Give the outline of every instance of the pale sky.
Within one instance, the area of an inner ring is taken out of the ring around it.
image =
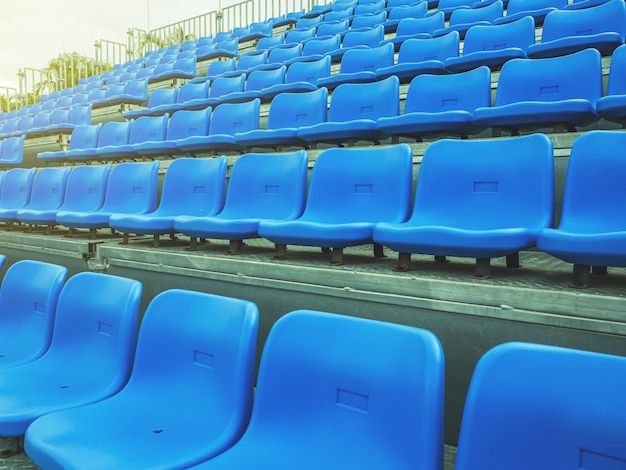
[[[17,70],[26,67],[40,69],[46,67],[49,60],[64,52],[70,53],[75,51],[90,57],[95,57],[94,46],[95,41],[102,39],[127,44],[127,30],[132,27],[146,30],[148,26],[148,3],[150,14],[150,27],[153,29],[218,9],[219,0],[108,0],[104,1],[82,0],[3,0],[0,18],[0,43],[2,50],[0,57],[0,86],[13,87],[17,88],[18,84]],[[238,0],[221,0],[222,7],[238,2]]]

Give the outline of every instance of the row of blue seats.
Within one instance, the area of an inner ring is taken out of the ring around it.
[[[42,469],[95,468],[277,468],[414,468],[438,470],[443,469],[444,350],[436,334],[420,328],[312,310],[288,312],[272,326],[262,352],[255,389],[254,376],[259,309],[250,301],[184,290],[165,290],[150,301],[137,336],[141,283],[136,280],[96,273],[78,273],[65,282],[67,269],[45,263],[21,260],[8,269],[0,289],[0,322],[4,356],[0,368],[0,435],[24,437],[24,450]],[[455,468],[460,470],[558,468],[581,462],[584,468],[613,468],[625,458],[623,403],[626,358],[616,356],[531,343],[504,343],[484,353],[474,370],[464,409]]]
[[[476,276],[489,277],[491,258],[506,257],[508,267],[519,267],[519,252],[537,245],[539,249],[574,265],[573,286],[586,287],[591,267],[626,266],[626,257],[620,248],[625,236],[617,213],[621,213],[624,171],[617,150],[626,144],[626,134],[615,131],[588,131],[575,141],[571,155],[559,228],[554,230],[554,169],[552,143],[542,134],[495,140],[441,140],[429,146],[422,160],[415,197],[412,197],[412,152],[408,145],[355,149],[329,149],[318,155],[306,191],[307,155],[305,151],[280,154],[247,154],[238,158],[232,168],[226,192],[226,157],[207,159],[177,159],[172,162],[165,176],[159,207],[156,211],[157,163],[121,163],[109,174],[109,166],[82,166],[74,168],[43,168],[32,183],[34,170],[15,169],[5,172],[0,199],[0,220],[7,222],[19,221],[33,225],[61,225],[75,229],[89,229],[94,237],[96,229],[109,227],[122,232],[126,243],[130,233],[153,234],[156,246],[160,236],[180,233],[191,237],[191,248],[195,250],[198,238],[230,240],[229,252],[236,253],[241,239],[263,237],[276,244],[276,259],[285,259],[287,245],[314,246],[332,250],[332,264],[342,264],[344,247],[374,243],[374,256],[383,256],[382,245],[399,253],[398,271],[410,270],[410,253],[431,254],[439,260],[447,256],[476,258]]]
[[[51,111],[42,110],[35,115],[31,114],[7,120],[0,123],[0,139],[5,139],[11,137],[37,137],[51,134],[70,133],[79,125],[87,125],[91,124],[92,105],[87,103],[73,105],[67,108],[58,108]]]

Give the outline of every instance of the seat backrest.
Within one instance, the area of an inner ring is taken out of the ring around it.
[[[44,112],[40,112],[37,114],[31,116],[31,126],[20,130],[28,130],[30,127],[35,128],[43,128],[47,127],[50,123],[52,113],[46,111]],[[24,126],[24,121],[21,122],[20,127]]]
[[[607,95],[619,95],[626,94],[626,45],[622,45],[615,49],[612,55],[608,82]]]
[[[452,31],[442,36],[428,39],[408,39],[401,44],[398,56],[398,63],[414,63],[435,60],[443,62],[448,58],[458,56],[459,52],[460,34],[456,31]]]
[[[340,73],[352,73],[364,71],[368,71],[375,72],[377,69],[394,65],[394,47],[392,43],[386,43],[380,46],[371,48],[359,48],[346,51],[341,60],[340,69]]]
[[[238,158],[232,168],[229,179],[228,188],[224,209],[219,216],[227,219],[256,218],[267,219],[290,220],[300,216],[304,210],[306,195],[308,157],[306,151],[302,150],[290,153],[270,154],[246,154]]]
[[[167,132],[167,140],[178,140],[193,136],[204,136],[208,135],[210,119],[212,108],[208,107],[203,109],[193,111],[189,110],[180,110],[173,114],[169,122]]]
[[[91,120],[92,106],[90,105],[76,105],[69,109],[68,123],[74,126],[90,124]]]
[[[255,99],[251,101],[239,103],[224,103],[216,107],[212,113],[209,131],[209,135],[223,134],[226,135],[233,135],[236,133],[245,132],[259,128],[260,116],[260,99]]]
[[[307,82],[315,84],[319,78],[328,77],[331,72],[331,60],[330,56],[324,56],[323,58],[312,61],[295,62],[289,66],[286,72],[285,79],[286,84],[298,82]]]
[[[112,121],[107,121],[103,126],[100,132],[98,143],[98,149],[107,146],[118,146],[128,144],[130,134],[134,121],[126,121],[122,122]]]
[[[505,343],[492,348],[479,361],[473,373],[465,404],[455,468],[461,470],[484,468],[552,468],[619,469],[626,460],[626,411],[622,405],[626,390],[626,357],[531,343]]]
[[[106,97],[107,99],[121,96],[124,94],[127,84],[125,83],[114,83],[109,85],[108,85],[106,89]]]
[[[69,122],[69,108],[60,108],[62,109],[56,108],[52,113],[50,119],[50,124],[58,125],[61,124],[65,124]]]
[[[222,156],[218,158],[207,159],[179,158],[173,161],[168,168],[164,178],[160,203],[158,211],[159,216],[168,215],[174,216],[178,215],[211,216],[220,212],[223,208],[226,183],[227,157]]]
[[[465,35],[463,50],[463,55],[484,51],[494,51],[509,48],[518,48],[525,52],[530,45],[535,43],[535,23],[533,17],[528,16],[512,22],[499,25],[477,25],[470,28]]]
[[[284,44],[285,33],[281,33],[278,35],[268,37],[264,37],[259,39],[257,45],[257,50],[267,50],[272,48],[272,47]]]
[[[155,89],[150,95],[148,103],[148,108],[153,108],[157,106],[166,105],[172,104],[176,102],[178,92],[178,88],[174,87],[169,88],[163,88]]]
[[[571,99],[585,99],[594,104],[602,95],[602,77],[600,53],[594,49],[587,49],[576,53],[564,56],[542,59],[514,59],[507,62],[502,67],[496,92],[495,106],[500,106],[513,103],[527,101],[537,101],[550,102]]]
[[[440,10],[448,11],[456,9],[461,8],[471,7],[475,2],[472,0],[439,0],[437,8]]]
[[[28,202],[30,198],[33,180],[36,169],[12,168],[4,173],[4,177],[0,193],[0,208],[5,209],[16,209],[23,208]]]
[[[65,95],[67,96],[60,96],[57,101],[57,105],[56,103],[57,108],[69,108],[72,104],[72,98],[73,97]]]
[[[233,77],[217,77],[212,82],[209,91],[209,97],[214,98],[218,98],[226,94],[233,92],[240,92],[244,90],[246,78],[245,74],[244,74]]]
[[[238,56],[239,46],[239,40],[240,39],[236,38],[229,39],[218,41],[218,49],[234,56]]]
[[[379,11],[375,13],[369,13],[363,14],[354,18],[351,25],[351,29],[370,28],[383,23],[387,20],[387,11]]]
[[[21,136],[17,137],[11,137],[3,139],[3,143],[1,151],[1,159],[3,163],[11,163],[18,164],[23,161],[24,147],[25,136]]]
[[[560,38],[570,36],[593,35],[608,32],[613,32],[618,33],[623,43],[626,35],[626,7],[623,1],[613,0],[608,2],[594,7],[577,10],[558,10],[550,12],[545,18],[542,33],[542,42],[552,41]]]
[[[245,87],[246,91],[262,90],[270,86],[284,83],[284,80],[286,71],[286,67],[284,66],[277,66],[273,68],[265,70],[255,70],[250,73],[247,78]]]
[[[411,221],[419,225],[448,226],[482,230],[523,227],[538,230],[552,225],[554,208],[554,167],[553,144],[544,134],[533,134],[527,136],[496,140],[483,140],[465,141],[446,139],[435,142],[427,148],[421,164]]]
[[[326,36],[333,36],[338,34],[342,34],[348,31],[350,27],[350,23],[349,19],[345,18],[345,19],[330,21],[331,20],[326,20],[321,24],[317,27],[316,37],[319,38]]]
[[[342,42],[342,48],[347,48],[362,45],[367,46],[372,48],[377,46],[384,38],[384,26],[380,24],[372,28],[358,31],[348,31],[345,35]]]
[[[254,404],[250,424],[241,442],[249,435],[270,443],[270,452],[277,452],[275,461],[294,463],[305,461],[313,468],[323,468],[328,461],[341,468],[442,468],[444,371],[443,349],[437,337],[429,331],[413,327],[330,313],[302,310],[289,313],[274,323],[266,342],[261,360]]]
[[[148,100],[148,78],[146,77],[144,78],[135,80],[131,80],[127,82],[125,90],[125,94],[126,94],[138,100]]]
[[[264,50],[259,51],[252,51],[245,54],[241,55],[237,63],[236,70],[246,70],[252,67],[259,65],[267,63],[268,51]]]
[[[320,35],[319,28],[326,24],[345,20],[351,18],[353,14],[354,9],[349,7],[339,10],[334,10],[324,14],[323,21],[318,27],[318,35]]]
[[[207,76],[211,77],[216,76],[222,73],[230,71],[234,71],[236,68],[237,62],[235,58],[231,58],[223,61],[214,61],[210,63],[207,72]]]
[[[66,278],[68,270],[64,267],[42,262],[29,260],[21,260],[10,266],[4,276],[0,290],[0,368],[14,366],[35,360],[42,355],[49,347],[58,298]]]
[[[164,141],[166,137],[169,114],[165,114],[160,116],[142,116],[136,119],[131,128],[131,132],[129,138],[129,144],[136,144],[149,141]]]
[[[80,92],[82,93],[77,93],[72,96],[72,106],[74,106],[86,104],[89,102],[89,93],[87,92]]]
[[[477,108],[491,106],[491,73],[487,66],[482,66],[467,72],[444,75],[433,75],[427,74],[419,75],[412,80],[407,93],[404,113],[422,112],[429,113],[437,113],[455,110],[463,110],[472,114]]]
[[[577,138],[572,147],[566,175],[560,226],[561,230],[583,233],[615,232],[626,229],[625,217],[623,217],[626,199],[626,188],[622,183],[626,170],[626,160],[621,150],[626,142],[626,136],[620,132],[602,131],[589,131]]]
[[[204,81],[199,83],[194,83],[188,82],[180,87],[176,99],[176,103],[183,103],[195,99],[205,99],[208,95],[208,91],[210,83],[209,81]]]
[[[531,12],[537,10],[541,10],[549,8],[561,9],[568,3],[567,0],[509,0],[507,7],[507,15],[512,15],[527,12]]]
[[[394,7],[389,11],[388,20],[400,20],[406,18],[421,18],[425,16],[428,11],[428,2],[423,1],[409,5],[401,5]],[[389,8],[389,1],[388,6]]]
[[[336,50],[341,47],[341,37],[338,33],[334,35],[317,37],[313,39],[309,40],[304,43],[302,55],[303,57],[312,55],[323,54]]]
[[[99,165],[79,166],[75,167],[69,175],[66,186],[65,198],[60,210],[67,211],[83,212],[94,211],[100,209],[104,201],[105,194],[111,168],[110,164],[105,165]]]
[[[139,281],[110,275],[90,272],[81,272],[68,280],[60,293],[53,330],[52,340],[48,350],[39,360],[42,368],[47,368],[50,374],[67,378],[69,388],[75,380],[79,382],[83,388],[99,390],[106,397],[119,390],[128,379],[136,347],[139,305],[143,286]]]
[[[374,2],[363,3],[361,2],[355,7],[354,14],[355,16],[359,16],[367,14],[375,13],[385,8],[386,4],[386,0],[378,0]]]
[[[406,220],[410,211],[412,180],[412,150],[407,144],[401,144],[396,146],[381,148],[335,148],[326,150],[319,155],[311,172],[307,203],[303,218],[309,220],[319,220],[328,223],[379,222],[383,221],[400,223]]]
[[[497,0],[489,5],[473,8],[466,9],[464,8],[459,9],[452,12],[450,17],[449,24],[451,26],[465,24],[469,24],[481,21],[486,21],[491,22],[494,20],[503,16],[503,3],[501,0]]]
[[[268,54],[267,63],[270,64],[282,64],[288,60],[295,58],[300,56],[302,52],[303,46],[302,44],[293,44],[291,45],[287,45],[274,47]]]
[[[359,119],[367,119],[376,120],[382,117],[399,115],[399,79],[395,76],[391,76],[386,79],[380,81],[368,83],[342,83],[334,91],[331,97],[328,115],[328,122],[344,122]]]
[[[147,163],[121,163],[113,168],[110,175],[104,202],[101,211],[105,212],[125,214],[142,214],[154,211],[156,207],[158,174],[159,161]]]
[[[79,125],[72,131],[69,147],[70,150],[95,148],[97,145],[101,129],[103,125],[102,122],[94,125]]]
[[[29,202],[24,209],[37,210],[51,210],[58,209],[63,202],[65,196],[66,184],[71,168],[69,167],[60,167],[56,168],[43,168],[38,171],[34,178],[31,195]]]
[[[420,33],[432,34],[436,30],[444,28],[445,15],[444,12],[436,12],[433,14],[425,17],[415,18],[406,18],[401,20],[398,24],[396,32],[396,36],[408,36]]]
[[[323,19],[323,15],[319,15],[314,17],[301,18],[297,20],[296,25],[296,29],[302,29],[304,30],[318,25],[322,23]]]
[[[285,40],[285,44],[302,43],[307,40],[315,37],[316,32],[316,28],[312,26],[306,29],[298,29],[290,30],[286,33]]]
[[[327,113],[328,91],[323,87],[311,92],[295,93],[282,93],[274,97],[270,105],[267,122],[267,129],[294,128],[316,124],[327,121]]]

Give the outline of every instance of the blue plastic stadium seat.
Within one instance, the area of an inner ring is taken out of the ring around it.
[[[34,361],[43,355],[49,348],[58,298],[67,275],[67,268],[47,263],[22,259],[10,266],[4,276],[0,290],[0,369],[12,367]]]
[[[412,180],[412,150],[407,144],[392,147],[360,149],[329,149],[319,155],[312,170],[306,208],[302,216],[292,221],[261,221],[259,225],[259,235],[277,244],[277,259],[286,258],[286,245],[315,246],[323,248],[333,248],[332,264],[342,264],[344,247],[373,243],[373,230],[376,223],[381,222],[401,223],[407,219],[410,211]],[[383,256],[381,247],[375,245],[375,257]]]
[[[250,24],[248,27],[234,28],[233,31],[234,35],[238,38],[240,43],[244,43],[247,41],[258,40],[262,38],[271,36],[273,31],[273,24],[271,20],[266,22],[258,22]]]
[[[266,50],[255,50],[242,55],[241,55],[236,64],[235,70],[229,72],[227,71],[222,73],[221,76],[237,76],[243,74],[245,74],[252,68],[259,65],[266,65],[269,52]]]
[[[348,31],[343,37],[340,48],[333,51],[328,52],[333,62],[339,62],[347,50],[358,48],[372,48],[378,46],[384,39],[384,26],[380,24],[374,27],[356,31]]]
[[[184,110],[176,112],[170,119],[167,128],[167,134],[165,140],[153,140],[137,143],[133,145],[133,152],[143,157],[153,157],[159,155],[174,155],[182,152],[177,146],[179,141],[194,136],[207,136],[209,131],[210,120],[212,108],[208,108],[191,111]]]
[[[327,115],[328,92],[326,88],[321,88],[314,91],[298,93],[282,93],[274,97],[270,105],[266,129],[257,129],[246,132],[234,134],[237,143],[247,148],[258,147],[271,147],[280,152],[284,146],[306,146],[306,142],[298,137],[298,128],[302,126],[309,126],[326,121]]]
[[[96,235],[96,229],[109,226],[109,219],[112,214],[144,214],[154,211],[156,207],[157,181],[159,161],[148,163],[121,163],[112,169],[108,182],[104,202],[101,208],[95,210],[77,211],[71,211],[63,208],[57,212],[56,219],[58,224],[70,228],[70,236],[76,228],[89,228],[92,238]]]
[[[279,45],[283,45],[285,40],[285,33],[281,33],[274,36],[266,37],[259,39],[256,49],[259,50],[268,50],[274,47]]]
[[[445,23],[445,16],[443,12],[438,12],[421,18],[406,18],[401,20],[398,24],[396,32],[396,36],[390,39],[387,39],[383,42],[392,42],[396,51],[400,49],[402,43],[409,39],[420,39],[431,38],[434,31],[443,28]]]
[[[135,280],[102,274],[88,272],[77,274],[67,281],[59,296],[50,347],[44,355],[32,362],[0,370],[0,433],[4,436],[21,436],[35,419],[50,412],[99,401],[119,391],[128,379],[135,349],[141,288],[141,283]]]
[[[260,102],[258,98],[251,101],[240,103],[224,103],[213,110],[210,122],[209,132],[207,136],[192,136],[177,142],[177,149],[195,155],[199,153],[214,153],[220,150],[226,150],[243,151],[243,147],[235,141],[235,133],[245,132],[259,128],[260,116]]]
[[[54,214],[61,206],[64,201],[67,181],[71,169],[68,167],[64,168],[41,168],[34,177],[29,202],[22,208],[15,210],[15,220],[21,222],[26,223],[30,226],[35,225],[39,225],[36,221],[44,214]],[[4,213],[5,217],[8,218],[10,214]]]
[[[558,10],[550,13],[546,16],[543,27],[541,42],[530,46],[528,50],[528,56],[534,58],[540,58],[558,56],[572,53],[588,48],[597,48],[603,56],[609,55],[620,45],[624,43],[626,32],[626,6],[623,0],[613,0],[604,4],[590,8],[579,10]]]
[[[86,149],[82,152],[65,153],[68,160],[95,160],[102,159],[100,152],[112,149],[116,149],[121,146],[128,145],[131,130],[135,120],[122,122],[110,121],[104,123],[99,133],[97,145],[95,149]]]
[[[316,60],[296,62],[288,66],[285,75],[284,83],[273,85],[263,89],[261,92],[260,98],[264,100],[269,100],[281,93],[287,92],[294,93],[315,91],[317,88],[317,80],[331,75],[331,60],[329,56],[324,56]]]
[[[128,81],[119,85],[114,85],[107,87],[107,91],[105,101],[98,106],[111,106],[123,104],[130,104],[143,105],[147,103],[148,99],[148,78],[143,78],[141,79]]]
[[[257,306],[248,301],[183,290],[169,290],[154,298],[147,309],[139,335],[134,367],[127,385],[117,394],[98,403],[47,415],[31,425],[28,430],[25,445],[29,457],[45,468],[71,468],[89,462],[90,468],[185,468],[221,453],[239,439],[247,424],[252,406],[256,341],[259,317]],[[125,421],[127,425],[119,427],[117,420]]]
[[[439,0],[437,8],[437,11],[444,12],[446,20],[449,20],[451,15],[455,10],[460,9],[469,9],[474,4],[476,0]]]
[[[109,220],[110,227],[122,233],[124,237],[123,244],[128,243],[128,233],[153,235],[154,246],[159,246],[159,236],[167,234],[174,237],[174,221],[177,216],[208,217],[218,214],[223,209],[226,180],[227,157],[223,156],[218,158],[205,159],[180,158],[173,161],[168,168],[164,178],[159,206],[156,211],[146,214],[112,214]]]
[[[345,34],[350,28],[350,20],[347,18],[343,18],[345,19],[330,21],[331,20],[326,20],[321,24],[317,27],[316,34],[316,38],[320,38],[328,36],[333,36],[337,35],[341,36]]]
[[[283,84],[285,79],[286,69],[285,65],[275,65],[271,68],[254,70],[247,75],[245,87],[245,91],[238,91],[223,95],[219,98],[221,103],[240,103],[250,101],[256,98],[260,98],[264,89],[277,84]]]
[[[384,24],[385,32],[386,34],[396,32],[400,21],[406,18],[421,18],[425,17],[428,11],[428,3],[425,1],[420,1],[410,4],[404,4],[393,7],[389,7],[389,1],[387,9],[389,10],[387,21]]]
[[[467,9],[460,9],[456,10],[451,14],[448,27],[433,31],[433,37],[444,35],[452,31],[458,31],[462,40],[465,36],[466,32],[473,27],[481,25],[485,26],[492,24],[497,18],[502,18],[503,10],[503,4],[501,0],[498,0],[486,6],[479,5],[483,2],[478,2],[478,6]]]
[[[101,129],[103,125],[101,122],[95,125],[85,125],[77,126],[72,133],[68,150],[54,151],[47,151],[38,154],[37,158],[45,162],[50,161],[62,161],[68,159],[75,160],[96,158],[96,149]]]
[[[169,114],[159,116],[142,116],[135,120],[133,124],[129,124],[130,132],[127,144],[113,145],[98,148],[98,156],[103,159],[123,159],[125,158],[132,159],[138,156],[134,149],[134,146],[145,142],[164,141],[166,137]]]
[[[213,238],[230,240],[229,254],[237,254],[238,246],[244,239],[258,237],[258,225],[263,220],[289,221],[299,217],[303,212],[306,196],[307,167],[308,157],[304,150],[291,153],[265,154],[247,154],[238,158],[232,168],[229,178],[228,190],[223,211],[216,215],[182,215],[175,218],[174,229],[191,237],[191,248],[196,249],[196,238]]]
[[[390,42],[377,47],[360,49],[360,48],[349,50],[342,56],[339,72],[317,80],[317,87],[325,87],[331,90],[343,83],[365,83],[377,80],[376,69],[389,67],[394,65],[394,47]]]
[[[473,120],[473,112],[480,107],[490,106],[491,98],[491,76],[489,68],[485,65],[467,72],[448,75],[421,75],[413,79],[408,89],[403,115],[378,119],[378,129],[395,137],[394,141],[397,142],[397,136],[410,136],[421,142],[423,136],[447,132],[459,135],[463,137],[481,131],[483,127],[476,125]]]
[[[626,171],[626,160],[622,152],[626,141],[626,135],[620,132],[602,131],[590,131],[580,136],[573,144],[565,182],[562,212],[559,227],[555,229],[546,228],[539,233],[537,244],[539,249],[573,265],[572,287],[584,288],[588,286],[590,268],[594,266],[594,273],[605,274],[607,266],[626,267],[626,255],[622,247],[626,239],[626,225],[623,217],[626,194],[622,181]]]
[[[10,137],[2,140],[2,146],[0,156],[0,166],[10,166],[19,165],[23,162],[24,152],[24,142],[26,136],[23,135],[19,137]]]
[[[188,83],[202,83],[213,80],[217,77],[226,72],[236,71],[237,62],[236,58],[229,58],[231,59],[213,61],[208,65],[206,76],[201,77],[197,77],[193,79],[188,81]]]
[[[264,70],[273,69],[285,64],[292,59],[298,58],[302,55],[303,48],[303,44],[293,44],[289,45],[283,45],[277,46],[271,49],[268,54],[267,61],[265,64],[260,64],[249,68],[248,71],[250,72],[258,70]]]
[[[317,35],[323,35],[319,33],[319,28],[327,24],[341,22],[348,19],[348,24],[354,13],[354,8],[348,7],[338,10],[334,10],[325,14],[323,20],[322,24],[319,25]],[[327,34],[324,29],[322,34]]]
[[[311,28],[311,27],[315,27],[322,23],[324,18],[325,17],[321,14],[314,16],[310,17],[306,16],[302,16],[296,23],[296,30],[307,30]]]
[[[626,361],[624,357],[552,346],[526,343],[506,343],[494,347],[481,358],[474,371],[465,403],[455,466],[456,470],[493,469],[549,469],[581,468],[588,469],[620,469],[626,460],[626,412],[622,405],[626,389]]]
[[[476,276],[483,278],[490,275],[490,258],[507,256],[507,267],[519,267],[518,252],[534,246],[540,230],[550,226],[553,220],[554,170],[552,143],[544,134],[532,135],[508,139],[463,141],[457,140],[441,140],[429,145],[421,163],[412,217],[405,223],[381,223],[376,226],[373,236],[375,241],[400,253],[398,271],[410,270],[410,253],[430,254],[439,257],[453,256],[476,258]]]
[[[156,113],[153,111],[156,107],[171,105],[176,102],[177,96],[179,89],[176,87],[164,88],[155,89],[149,96],[147,107],[143,109],[133,109],[122,113],[123,117],[127,119],[135,119],[142,116],[147,116],[163,114],[164,113]]]
[[[0,222],[14,223],[17,210],[26,206],[30,199],[32,186],[36,169],[13,168],[5,172],[2,182],[2,186],[0,192]]]
[[[208,93],[210,82],[208,81],[196,83],[192,83],[188,81],[178,89],[175,102],[170,104],[164,104],[151,108],[151,115],[155,116],[158,115],[162,115],[166,113],[170,114],[170,116],[177,111],[185,109],[185,103],[197,99],[203,99],[208,97]]]
[[[475,26],[469,29],[465,37],[462,56],[446,58],[445,66],[448,71],[455,72],[470,70],[479,66],[485,65],[493,69],[499,68],[509,60],[517,58],[527,58],[526,52],[529,46],[535,43],[535,24],[532,17],[525,17],[513,22],[499,25]]]
[[[569,131],[575,130],[576,126],[586,126],[600,119],[595,110],[596,103],[602,94],[602,81],[601,58],[599,52],[593,48],[569,55],[543,59],[513,59],[503,65],[499,78],[494,107],[478,108],[474,114],[475,122],[481,125],[510,130],[514,133],[521,127],[536,128],[544,126],[554,126],[557,131],[561,130],[560,126]]]
[[[384,9],[375,13],[367,13],[354,16],[350,27],[350,31],[357,31],[372,28],[380,24],[386,25],[387,17],[387,13]]]
[[[280,468],[316,469],[323,468],[371,468],[388,469],[415,468],[430,470],[443,469],[443,421],[444,355],[440,342],[434,334],[423,329],[330,313],[302,310],[289,313],[277,321],[271,330],[263,351],[250,424],[241,440],[224,453],[193,469]]]
[[[440,74],[447,73],[445,66],[446,60],[450,58],[459,56],[459,50],[460,36],[457,31],[452,31],[446,35],[435,38],[411,39],[404,41],[400,47],[397,64],[387,67],[383,67],[376,70],[376,75],[380,79],[396,75],[403,83],[412,80],[415,76],[426,73],[433,74]]]
[[[287,31],[285,38],[285,44],[287,45],[299,43],[303,43],[309,39],[314,38],[316,33],[316,27],[312,27],[304,29],[295,29]]]
[[[626,125],[626,45],[622,45],[615,50],[612,55],[609,75],[608,80],[607,95],[599,98],[596,104],[596,111],[602,117],[608,120],[620,123],[624,126]]]
[[[377,130],[376,121],[382,117],[397,116],[399,112],[399,81],[397,77],[393,76],[383,80],[370,83],[347,83],[338,86],[333,93],[330,102],[327,122],[299,127],[297,137],[313,145],[319,142],[324,142],[342,145],[346,142],[350,145],[360,140],[366,140],[378,143],[389,135]]]
[[[547,14],[563,8],[568,4],[568,0],[510,0],[507,7],[507,15],[494,21],[494,24],[501,24],[513,22],[525,17],[529,16],[533,18],[536,25],[542,25]]]
[[[326,36],[316,37],[305,42],[301,56],[286,61],[286,65],[289,65],[295,62],[306,61],[311,61],[320,59],[326,56],[330,57],[330,53],[341,47],[341,35],[336,34]]]
[[[234,92],[240,92],[244,90],[246,79],[246,74],[229,77],[224,77],[220,76],[213,80],[209,89],[208,96],[205,98],[198,98],[187,101],[184,105],[184,109],[191,110],[203,109],[212,106],[216,106],[221,104],[221,97]]]
[[[199,47],[197,54],[197,61],[222,58],[233,58],[239,55],[239,38],[233,38],[231,39],[225,39],[210,45]]]

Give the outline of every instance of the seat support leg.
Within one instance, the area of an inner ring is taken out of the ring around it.
[[[591,266],[587,265],[574,264],[573,269],[572,276],[572,280],[569,285],[574,288],[583,289],[588,287]]]
[[[410,271],[411,267],[411,254],[409,253],[399,253],[398,261],[398,265],[393,269],[393,271],[398,272],[405,272]]]
[[[94,239],[97,238],[97,230],[93,228],[91,228],[90,230],[89,228],[90,238],[90,239]]]
[[[153,235],[153,247],[157,248],[158,247],[160,246],[160,237],[157,233],[156,235]]]
[[[228,255],[234,255],[238,254],[238,249],[240,245],[241,241],[242,240],[230,240],[229,243],[229,248],[227,252]]]
[[[187,251],[196,251],[197,249],[197,238],[195,237],[190,237],[190,242],[189,247],[186,248]]]
[[[373,244],[374,256],[376,258],[382,258],[386,257],[384,250],[383,245],[379,243],[375,243]]]
[[[333,248],[331,261],[330,264],[334,266],[341,265],[343,264],[343,248]]]
[[[122,241],[119,243],[122,245],[128,245],[129,241],[129,234],[125,232],[124,232],[122,236]]]
[[[14,437],[9,438],[9,445],[7,448],[0,450],[0,459],[5,459],[14,456],[18,454],[24,450],[24,436],[20,436]]]
[[[514,253],[506,256],[506,267],[509,268],[521,268],[521,265],[519,259],[519,251]]]
[[[490,275],[490,258],[477,258],[475,268],[475,277],[482,279],[487,279]]]
[[[285,244],[277,244],[275,245],[276,249],[276,252],[274,256],[273,255],[273,259],[278,260],[284,260],[287,258],[286,254],[286,250],[287,248]]]

